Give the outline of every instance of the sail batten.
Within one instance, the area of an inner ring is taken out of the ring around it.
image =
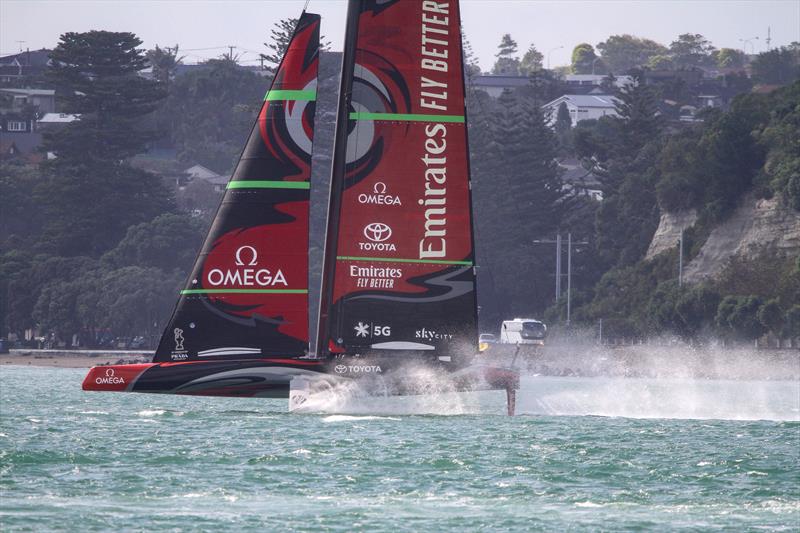
[[[448,123],[461,123],[465,122],[465,115],[451,115],[417,114],[388,113],[384,112],[353,112],[348,115],[351,120],[389,121],[433,122]]]

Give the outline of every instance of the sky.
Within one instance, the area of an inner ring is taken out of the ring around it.
[[[583,41],[595,45],[611,35],[626,33],[649,38],[667,45],[681,33],[701,33],[717,47],[735,48],[757,53],[767,49],[767,30],[771,30],[771,46],[776,47],[800,40],[800,0],[461,0],[463,27],[483,70],[490,70],[502,35],[508,32],[517,41],[521,55],[533,43],[553,67],[569,64],[572,48]],[[298,17],[306,0],[0,0],[0,55],[7,55],[23,49],[53,48],[61,34],[68,31],[108,30],[133,32],[142,39],[144,47],[179,45],[187,64],[218,56],[234,46],[242,64],[257,64],[258,53],[263,51],[273,24],[283,18]],[[336,51],[342,47],[346,6],[345,0],[309,0],[308,10],[323,15],[322,33]]]

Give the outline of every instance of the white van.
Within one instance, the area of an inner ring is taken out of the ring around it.
[[[500,344],[544,345],[544,341],[547,329],[544,323],[536,319],[520,318],[516,318],[513,320],[502,321],[500,336]]]

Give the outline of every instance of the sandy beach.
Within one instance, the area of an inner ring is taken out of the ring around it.
[[[95,350],[75,351],[53,350],[39,350],[26,349],[22,350],[12,350],[7,354],[0,354],[0,367],[7,365],[38,366],[68,368],[87,368],[100,365],[134,363],[150,362],[153,356],[153,352],[139,351],[111,351]]]

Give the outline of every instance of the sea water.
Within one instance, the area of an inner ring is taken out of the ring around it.
[[[0,531],[218,530],[245,531],[454,531],[653,530],[676,529],[742,531],[763,529],[797,531],[800,525],[800,385],[796,381],[767,382],[524,377],[519,395],[520,416],[504,417],[504,393],[441,394],[423,398],[364,399],[357,396],[331,398],[317,404],[315,413],[287,414],[285,400],[235,399],[82,392],[80,386],[85,370],[7,366],[0,369]]]

